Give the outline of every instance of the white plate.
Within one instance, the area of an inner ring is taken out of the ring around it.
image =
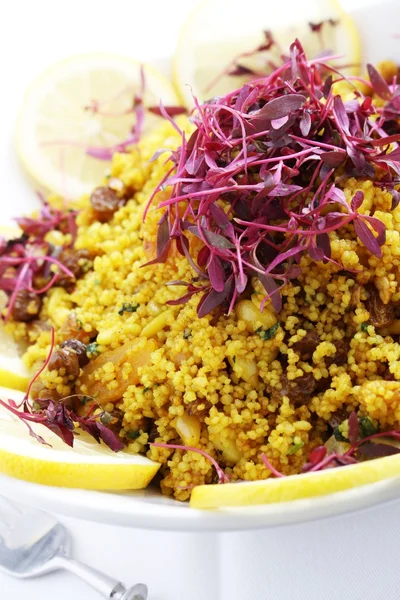
[[[103,13],[97,3],[96,26],[93,26],[93,4],[71,0],[63,19],[63,28],[48,26],[59,18],[57,5],[38,0],[31,6],[23,0],[16,0],[8,8],[8,19],[18,24],[19,36],[15,35],[16,27],[5,28],[0,41],[1,56],[13,55],[13,60],[2,65],[2,79],[7,82],[6,93],[0,94],[0,120],[2,131],[0,138],[0,179],[2,183],[1,215],[2,223],[10,221],[13,216],[32,209],[34,205],[34,194],[18,168],[12,148],[12,126],[19,100],[30,78],[48,64],[69,54],[93,50],[111,50],[127,54],[132,53],[136,58],[154,61],[171,53],[174,45],[173,39],[194,0],[171,0],[167,3],[157,1],[157,22],[153,18],[153,3],[141,3],[141,19],[154,25],[151,37],[145,28],[137,27],[133,29],[131,19],[119,19],[108,26],[109,12]],[[155,529],[195,531],[216,530],[222,531],[268,527],[328,517],[362,509],[395,499],[400,492],[400,477],[325,497],[256,507],[226,509],[217,511],[199,511],[161,496],[150,490],[135,493],[115,494],[45,487],[0,476],[0,491],[3,495],[32,504],[54,512],[109,524]],[[360,27],[366,61],[373,61],[388,58],[400,59],[400,4],[395,0],[343,0]],[[129,14],[133,5],[129,0],[119,0],[120,14]],[[98,31],[108,30],[107,38],[98,39]],[[47,16],[46,20],[36,18],[44,11]],[[74,6],[81,17],[76,21]],[[19,15],[22,11],[25,18],[21,21]],[[163,26],[168,18],[168,27]]]
[[[228,508],[212,511],[191,509],[189,505],[164,497],[157,491],[150,489],[138,492],[112,493],[49,487],[17,480],[0,474],[0,490],[2,495],[48,511],[81,519],[128,527],[161,530],[188,531],[233,531],[265,528],[316,520],[362,510],[398,498],[400,491],[400,477],[322,497],[266,505],[235,508]]]

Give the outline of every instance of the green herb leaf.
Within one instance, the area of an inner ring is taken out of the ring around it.
[[[349,442],[348,438],[343,435],[340,429],[340,428],[342,424],[341,424],[334,429],[333,434],[336,440],[336,441],[343,442]]]
[[[80,399],[80,403],[81,405],[85,405],[93,399],[89,396],[82,396]]]
[[[361,323],[361,330],[362,332],[366,332],[367,334],[368,330],[367,327],[368,329],[369,324],[368,322],[365,322]]]
[[[304,442],[300,442],[298,443],[293,445],[286,453],[286,455],[290,455],[294,454],[304,446]]]
[[[98,355],[99,353],[98,348],[99,344],[96,342],[92,342],[86,346],[86,352],[89,357],[93,357]]]
[[[259,337],[265,341],[272,339],[275,335],[280,325],[279,321],[272,326],[266,330],[261,327],[256,330],[256,332],[259,336]]]
[[[125,303],[123,303],[121,308],[118,310],[118,314],[121,315],[126,312],[128,313],[132,313],[136,312],[139,306],[139,304]]]
[[[376,434],[378,431],[378,429],[374,424],[370,417],[366,416],[364,417],[359,417],[360,439],[363,439],[372,435]]]
[[[379,430],[373,422],[371,418],[367,416],[358,417],[359,430],[358,439],[361,440],[372,435],[375,435]],[[342,425],[348,421],[346,420],[335,428],[333,433],[336,440],[344,442],[349,442],[348,438],[344,436],[341,430]]]
[[[140,429],[136,429],[138,430],[131,430],[127,432],[126,433],[126,437],[133,441],[140,437],[141,433],[142,433]]]

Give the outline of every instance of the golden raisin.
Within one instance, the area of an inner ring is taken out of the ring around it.
[[[54,351],[49,361],[48,366],[49,371],[54,370],[60,372],[63,368],[65,371],[65,375],[70,377],[75,378],[79,375],[80,371],[79,361],[78,356],[72,349],[66,348],[61,348]]]
[[[369,285],[367,288],[369,295],[365,303],[366,308],[370,315],[370,320],[375,327],[384,327],[390,324],[395,318],[393,305],[391,303],[385,304],[383,303],[378,291],[374,285]]]
[[[17,321],[28,322],[36,319],[41,310],[42,302],[41,298],[36,293],[25,290],[18,290],[11,313],[13,318]]]
[[[92,206],[94,210],[96,219],[101,222],[106,222],[111,219],[113,215],[124,203],[124,199],[120,198],[114,190],[106,186],[102,186],[95,189],[91,195],[90,200]]]

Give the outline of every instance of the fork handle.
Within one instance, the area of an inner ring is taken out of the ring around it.
[[[148,591],[144,584],[138,584],[132,587],[127,590],[123,584],[117,580],[85,564],[70,558],[64,555],[58,555],[53,560],[53,566],[57,569],[64,569],[73,573],[82,579],[91,587],[97,591],[108,600],[146,600]]]

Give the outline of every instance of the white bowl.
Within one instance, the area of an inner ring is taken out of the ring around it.
[[[197,511],[151,492],[118,494],[100,493],[44,487],[0,476],[0,494],[29,506],[53,512],[72,534],[75,556],[129,584],[142,580],[150,587],[149,600],[266,600],[398,600],[398,540],[400,536],[400,478],[395,479],[316,499],[254,507],[214,511]],[[1,597],[23,599],[29,591],[29,600],[51,600],[57,593],[57,600],[85,599],[98,600],[98,595],[70,577],[60,575],[31,582],[8,580],[0,574]]]
[[[400,477],[320,498],[254,507],[228,508],[215,511],[199,511],[166,498],[154,491],[114,494],[45,487],[0,476],[0,493],[8,498],[55,513],[72,531],[78,556],[94,565],[120,577],[130,584],[139,578],[149,584],[152,600],[238,600],[242,598],[288,600],[295,598],[301,600],[398,600],[397,563],[397,540],[400,534]],[[169,31],[157,28],[156,46],[144,46],[148,33],[128,26],[128,19],[121,18],[133,3],[123,0],[116,3],[120,11],[109,28],[108,46],[97,38],[98,24],[107,22],[109,14],[99,14],[95,28],[90,18],[93,5],[70,0],[68,11],[63,16],[63,30],[71,32],[62,38],[64,46],[57,46],[58,31],[54,33],[45,18],[38,22],[33,16],[53,9],[56,4],[37,0],[33,14],[22,22],[24,44],[15,43],[15,31],[20,25],[19,12],[29,9],[25,2],[15,0],[13,7],[14,27],[5,28],[0,45],[2,56],[11,50],[18,69],[7,63],[2,77],[9,82],[7,92],[0,96],[2,135],[0,142],[0,172],[3,188],[9,199],[1,199],[2,223],[33,207],[34,195],[22,177],[12,153],[12,121],[23,89],[32,75],[47,63],[70,53],[92,49],[113,49],[147,59],[162,55],[164,46],[171,50]],[[360,27],[366,61],[400,57],[400,3],[394,0],[343,0]],[[82,586],[66,578],[50,579],[28,585],[31,600],[53,598],[57,592],[57,600],[70,600],[73,595],[82,599]],[[0,576],[1,596],[24,598],[28,587],[19,581],[15,583]],[[195,2],[172,0],[161,5],[170,7],[179,21],[179,6]],[[141,4],[141,10],[148,20],[153,18],[153,3]],[[72,4],[83,16],[83,29],[76,37],[70,33],[82,25],[82,19],[76,21]],[[49,35],[55,51],[54,56],[48,52]],[[95,600],[97,596],[87,592],[84,600]],[[178,31],[179,23],[175,19],[174,26]],[[195,536],[183,532],[196,532]]]
[[[191,532],[203,532],[208,531],[223,532],[267,528],[318,520],[350,513],[385,503],[400,497],[400,476],[395,478],[316,498],[246,507],[229,507],[216,510],[200,510],[191,508],[187,503],[181,503],[163,496],[155,489],[150,488],[142,491],[134,491],[122,493],[102,492],[73,489],[49,487],[17,480],[0,474],[0,490],[2,495],[17,501],[23,499],[24,503],[70,517],[89,520],[107,524],[142,529],[148,529]]]
[[[50,508],[55,504],[67,515],[73,515],[108,523],[147,528],[182,530],[227,530],[266,527],[320,518],[356,510],[394,498],[398,492],[399,480],[392,480],[337,494],[329,497],[248,508],[228,509],[212,512],[200,512],[165,498],[152,491],[128,494],[103,494],[91,492],[45,488],[0,477],[1,491],[13,497],[24,494],[29,501],[35,501]],[[365,61],[377,61],[385,58],[400,59],[400,2],[393,0],[342,0],[342,4],[352,15],[360,31]],[[0,96],[0,122],[2,114],[5,133],[0,141],[0,174],[7,183],[8,194],[16,201],[2,203],[1,222],[9,222],[14,215],[33,209],[35,198],[33,192],[24,179],[12,152],[12,119],[5,119],[4,115],[11,111],[11,116],[15,116],[15,108],[18,104],[20,91],[29,81],[23,81],[24,74],[23,70],[17,84],[7,95]],[[166,34],[163,40],[159,31],[157,39],[159,46],[146,44],[146,37],[136,37],[134,52],[139,56],[154,59],[162,50],[164,44],[168,39],[167,52],[171,52],[171,38]],[[111,32],[108,48],[125,46],[125,53],[130,44],[116,32]],[[56,49],[63,55],[78,49],[74,40],[69,40],[70,47],[59,44]],[[89,32],[88,47],[96,48],[94,32]],[[143,8],[142,19],[151,18],[151,9]],[[183,4],[178,0],[171,0],[174,7],[182,12]],[[179,24],[174,19],[174,31],[179,31]],[[195,4],[196,0],[186,1],[186,5]],[[39,52],[37,62],[44,61]],[[121,5],[128,7],[128,2],[122,0]],[[165,68],[165,59],[159,66]],[[30,73],[27,68],[25,75],[26,79]],[[87,6],[85,15],[91,12]],[[42,34],[46,34],[42,23]],[[40,69],[39,63],[35,68]]]

